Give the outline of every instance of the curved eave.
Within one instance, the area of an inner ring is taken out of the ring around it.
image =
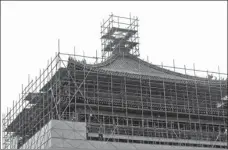
[[[199,84],[208,85],[208,80],[207,78],[203,78],[197,77],[197,78],[187,75],[180,74],[186,78],[182,79],[172,79],[167,77],[167,78],[157,76],[145,75],[136,74],[132,73],[115,71],[111,70],[105,70],[101,68],[103,67],[97,67],[97,65],[85,65],[77,61],[69,62],[68,67],[74,67],[81,68],[81,70],[85,69],[85,71],[96,72],[103,74],[111,75],[115,76],[119,76],[133,78],[149,80],[156,80],[160,81],[173,82],[187,84]],[[226,81],[220,82],[222,81],[216,80],[210,80],[210,84],[221,84],[222,86],[226,86]],[[174,73],[179,74],[179,73],[174,72]],[[155,66],[154,64],[153,66]],[[168,69],[167,71],[169,71]],[[172,72],[171,70],[170,72]]]
[[[188,75],[172,71],[152,64],[140,59],[137,57],[130,54],[124,54],[124,56],[119,54],[112,54],[112,55],[102,62],[97,64],[85,64],[85,66],[81,62],[77,61],[72,58],[69,58],[68,66],[76,67],[78,69],[80,68],[82,71],[84,68],[87,70],[99,71],[101,73],[113,74],[122,76],[126,76],[136,78],[152,79],[161,80],[168,80],[172,82],[175,81],[175,82],[194,83],[207,83],[209,82],[215,84],[226,84],[226,81],[216,80],[209,80],[208,82],[208,78],[199,77],[195,76]],[[119,66],[112,68],[112,65],[117,62],[119,58],[123,59],[127,58],[129,60],[139,64],[139,62],[141,66],[147,66],[146,71],[142,72],[135,72],[128,69],[128,66],[125,66],[125,68],[119,69],[120,68],[122,64],[121,65],[119,61]],[[160,74],[162,76],[159,76],[159,72]],[[74,65],[69,65],[72,64]]]

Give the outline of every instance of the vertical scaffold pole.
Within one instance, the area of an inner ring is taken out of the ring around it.
[[[86,84],[85,69],[85,54],[83,50],[83,62],[84,60],[83,65],[83,89],[84,99],[85,97],[84,102],[84,108],[85,118],[85,122],[87,122],[87,102],[88,104],[86,94],[86,88],[85,84]]]
[[[221,78],[220,67],[218,66],[219,79],[220,93],[221,101],[223,97],[222,85],[221,82]],[[222,111],[222,114],[224,126],[224,130],[225,130],[225,123],[226,125],[225,116],[224,107],[221,107]],[[223,100],[222,103],[223,105]],[[220,115],[220,110],[219,113]],[[221,138],[220,140],[222,140]],[[225,132],[226,131],[224,131],[224,132]],[[226,137],[227,137],[227,136],[226,135]]]
[[[163,75],[164,75],[162,79],[163,89],[163,97],[165,109],[165,116],[166,122],[165,120],[166,128],[165,126],[166,131],[166,135],[168,138],[168,126],[167,111],[167,107],[166,100],[167,102],[166,97],[165,81],[164,82],[165,75],[163,63],[161,63]]]
[[[190,130],[192,130],[191,125],[191,113],[195,113],[194,112],[192,109],[194,108],[190,107],[190,102],[188,89],[188,85],[187,81],[185,81],[186,85],[185,83],[186,89],[186,97],[188,104],[188,114],[189,118]],[[185,75],[187,78],[187,74],[186,67],[184,64]]]
[[[197,102],[197,113],[199,124],[200,135],[200,139],[202,139],[203,138],[202,131],[201,121],[200,116],[200,112],[199,108],[200,108],[198,97],[198,84],[196,78],[195,63],[193,65],[194,76],[195,90],[195,94]]]
[[[76,121],[78,121],[77,105],[77,94],[75,94],[74,103],[74,116]],[[74,78],[76,86],[75,84],[74,87],[78,86],[77,85],[76,74],[76,68],[75,70],[76,66],[76,56],[75,45],[74,48],[74,69],[73,70],[74,74]],[[73,89],[75,89],[74,93],[76,93],[77,89],[75,88]]]

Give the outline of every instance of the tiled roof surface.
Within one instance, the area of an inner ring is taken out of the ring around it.
[[[100,67],[99,68],[104,70],[121,72],[124,73],[124,72],[127,73],[141,75],[155,76],[158,77],[174,79],[182,79],[182,80],[186,79],[186,78],[171,74],[167,73],[165,73],[161,70],[154,68],[148,63],[146,64],[141,60],[137,58],[135,58],[135,59],[130,56],[123,56],[125,57],[117,56],[112,62],[108,63],[104,66]]]

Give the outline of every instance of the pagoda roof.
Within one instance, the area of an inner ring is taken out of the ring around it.
[[[164,68],[162,68],[147,62],[137,57],[130,54],[121,55],[117,54],[113,54],[112,56],[105,61],[99,64],[92,66],[103,70],[110,71],[125,73],[139,75],[151,76],[156,77],[180,80],[189,80],[189,76],[188,78],[186,75],[171,71]]]
[[[78,68],[94,71],[99,71],[100,73],[116,75],[121,76],[125,76],[134,78],[151,79],[159,80],[172,81],[184,83],[189,82],[193,83],[198,82],[205,84],[208,84],[208,78],[204,78],[195,76],[188,75],[172,71],[158,66],[145,61],[141,59],[136,56],[126,53],[122,55],[117,53],[118,54],[113,54],[110,56],[104,61],[100,63],[96,64],[85,64],[85,67],[82,62],[72,59],[74,58],[69,58],[68,66],[69,64],[72,68],[73,66]],[[211,80],[211,82],[217,82],[215,83],[219,82],[215,80]]]

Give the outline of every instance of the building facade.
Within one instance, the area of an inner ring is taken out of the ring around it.
[[[218,78],[216,79],[211,76],[211,72],[192,69],[154,65],[139,58],[138,17],[132,17],[128,18],[111,15],[109,19],[101,25],[101,33],[102,57],[89,57],[72,54],[57,53],[54,59],[51,59],[46,69],[41,73],[39,77],[32,81],[24,88],[19,101],[14,103],[12,108],[8,111],[6,116],[3,120],[4,148],[35,149],[69,148],[90,150],[95,149],[118,149],[122,150],[131,149],[160,150],[164,149],[171,150],[186,150],[191,149],[206,150],[227,149],[227,81],[221,77],[228,75],[218,72],[213,74]],[[204,73],[205,77],[196,76],[200,73]],[[178,69],[183,71],[184,73],[177,72]]]

